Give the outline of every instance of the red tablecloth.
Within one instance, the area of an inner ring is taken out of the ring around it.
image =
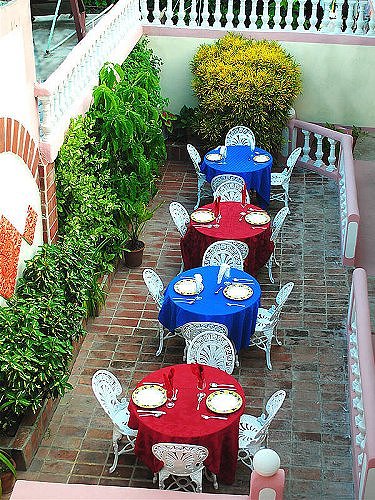
[[[219,228],[195,227],[191,221],[185,236],[180,240],[181,251],[185,269],[189,269],[201,266],[204,252],[215,241],[227,239],[233,239],[245,242],[249,248],[249,254],[244,263],[244,270],[252,275],[256,275],[260,268],[265,265],[273,251],[274,245],[270,240],[271,234],[271,223],[258,228],[252,226],[245,221],[240,214],[251,208],[255,210],[262,210],[258,207],[247,204],[245,209],[237,202],[220,202],[220,211],[222,216]],[[214,204],[209,204],[203,207],[213,209]]]
[[[211,472],[215,473],[220,481],[227,484],[234,483],[237,464],[239,421],[245,406],[245,397],[242,387],[232,376],[221,370],[204,365],[204,371],[207,387],[202,392],[210,395],[209,382],[234,384],[238,393],[242,396],[243,402],[241,409],[229,415],[227,420],[212,419],[206,420],[202,418],[200,414],[216,415],[206,407],[205,400],[202,401],[199,412],[196,410],[198,389],[196,376],[192,373],[191,364],[175,365],[174,387],[179,389],[177,401],[173,408],[160,407],[167,413],[159,418],[151,417],[139,417],[137,411],[138,407],[131,401],[129,405],[130,415],[129,426],[138,430],[135,448],[135,455],[155,473],[161,469],[162,463],[153,456],[151,448],[153,444],[161,442],[171,442],[203,445],[210,451],[205,464]],[[146,376],[141,382],[163,382],[163,373],[168,374],[171,367],[168,366]]]

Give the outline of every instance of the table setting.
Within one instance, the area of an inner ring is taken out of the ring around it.
[[[274,245],[270,239],[272,233],[270,216],[267,212],[253,204],[234,202],[224,202],[219,199],[196,210],[192,213],[190,223],[184,236],[180,241],[180,246],[185,269],[195,268],[201,265],[204,252],[213,242],[228,239],[232,239],[245,242],[249,248],[249,253],[244,262],[244,270],[254,276],[265,265],[273,251]],[[213,222],[219,219],[219,223]]]
[[[251,336],[255,329],[257,314],[260,303],[261,292],[260,285],[254,277],[241,270],[229,268],[223,273],[223,265],[220,272],[220,266],[206,266],[185,271],[177,276],[170,282],[165,291],[163,304],[159,313],[159,322],[171,332],[186,323],[193,321],[211,321],[224,324],[228,327],[229,338],[233,341],[236,351],[249,346]],[[181,290],[181,283],[185,284]],[[187,289],[186,283],[190,283]]]
[[[237,463],[239,419],[245,408],[245,394],[240,384],[232,376],[217,368],[195,363],[193,364],[183,364],[165,367],[147,375],[137,385],[132,394],[129,406],[130,415],[129,426],[138,430],[134,453],[155,473],[163,466],[153,455],[151,451],[152,445],[159,442],[169,442],[197,444],[207,447],[209,451],[205,464],[211,472],[217,475],[219,480],[228,484],[234,482]],[[168,406],[169,397],[172,401],[174,406]]]
[[[261,208],[265,209],[268,207],[270,199],[271,177],[271,171],[273,159],[271,154],[262,148],[256,147],[253,151],[249,146],[238,145],[234,146],[220,146],[208,152],[203,159],[200,168],[209,183],[215,175],[226,174],[235,174],[240,176],[244,179],[248,190],[255,190],[257,194],[258,203]]]

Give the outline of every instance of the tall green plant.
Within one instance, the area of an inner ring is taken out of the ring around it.
[[[287,124],[289,110],[302,88],[300,69],[289,54],[285,52],[277,42],[251,40],[235,34],[229,33],[212,45],[203,45],[199,48],[192,61],[193,78],[192,85],[199,103],[197,114],[198,121],[197,132],[210,146],[223,141],[226,133],[233,126],[242,124],[248,126],[254,131],[258,145],[274,153],[280,150],[283,127]]]

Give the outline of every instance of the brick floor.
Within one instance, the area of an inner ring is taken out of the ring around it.
[[[280,282],[295,281],[295,287],[282,316],[279,336],[285,345],[272,347],[272,373],[266,368],[263,352],[253,348],[240,352],[240,368],[233,372],[245,389],[247,397],[247,413],[259,414],[269,396],[277,389],[287,390],[287,399],[270,429],[269,445],[280,454],[282,467],[287,471],[286,499],[353,498],[347,393],[345,323],[349,290],[350,273],[341,267],[337,189],[334,183],[315,174],[296,169],[293,175],[291,190],[291,214],[287,220],[279,250],[281,269],[275,269],[276,285],[270,284],[265,269],[258,276],[262,289],[262,305],[268,306],[272,304]],[[179,236],[169,215],[168,206],[170,201],[180,201],[191,211],[195,201],[195,178],[191,166],[169,164],[165,170],[155,202],[166,201],[148,225],[144,239],[147,245],[142,269],[132,270],[120,268],[115,278],[104,311],[90,325],[70,378],[73,389],[60,402],[29,471],[19,474],[20,478],[60,482],[131,486],[153,488],[151,472],[131,454],[120,457],[120,465],[112,475],[107,471],[112,462],[110,421],[97,403],[90,386],[91,376],[99,368],[109,368],[119,378],[127,395],[145,374],[166,365],[182,362],[183,342],[179,338],[169,340],[159,358],[154,357],[157,346],[156,310],[142,279],[143,267],[151,267],[157,270],[165,284],[178,272],[180,265]],[[249,493],[249,471],[239,463],[236,481],[232,486],[219,485],[222,493]],[[273,216],[280,206],[275,202],[270,211]],[[203,491],[213,492],[211,484],[206,483]]]

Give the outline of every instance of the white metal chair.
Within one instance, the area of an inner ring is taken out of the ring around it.
[[[206,177],[204,173],[200,171],[201,158],[198,151],[193,145],[187,143],[187,150],[192,161],[195,171],[197,175],[197,202],[194,208],[195,209],[199,208],[202,193],[204,185],[206,181]]]
[[[152,446],[152,451],[156,458],[164,463],[161,470],[154,475],[153,483],[155,483],[159,477],[159,489],[176,490],[180,490],[188,492],[202,493],[202,480],[203,470],[205,470],[204,461],[208,456],[209,452],[205,447],[197,445],[172,443],[157,443]],[[218,488],[217,480],[215,475],[210,473],[211,477],[206,474],[207,478],[214,482],[214,489]],[[165,481],[171,476],[171,483],[166,487]]]
[[[187,364],[198,363],[218,368],[230,374],[233,372],[235,361],[235,352],[231,342],[223,333],[207,330],[194,337],[190,343],[187,350]]]
[[[183,238],[187,231],[187,228],[190,222],[190,218],[188,213],[184,206],[177,202],[172,202],[169,206],[169,210],[172,218],[182,238]],[[182,273],[184,266],[183,260],[180,269]]]
[[[251,129],[245,126],[236,126],[231,128],[226,135],[225,141],[225,145],[243,145],[250,146],[251,150],[255,150],[255,138],[254,134]]]
[[[252,470],[253,468],[252,459],[255,453],[260,449],[268,446],[268,434],[269,426],[284,402],[286,395],[285,391],[279,390],[272,395],[266,404],[266,411],[267,415],[263,413],[261,416],[257,417],[251,415],[245,414],[240,417],[239,432],[239,443],[238,460]]]
[[[274,279],[272,273],[272,266],[274,261],[277,266],[279,266],[275,256],[277,239],[280,232],[285,221],[286,217],[290,212],[288,207],[283,207],[275,216],[272,222],[272,232],[270,240],[274,242],[274,249],[266,265],[268,270],[269,278],[272,283],[274,283]]]
[[[164,286],[162,281],[158,274],[152,269],[146,268],[143,272],[143,278],[146,285],[149,291],[157,306],[158,310],[160,310],[162,306],[164,298],[163,293]],[[159,346],[155,356],[159,356],[161,352],[163,347],[164,341],[168,339],[178,335],[177,331],[175,332],[166,331],[163,326],[160,322],[158,322],[159,336]]]
[[[187,228],[190,222],[190,217],[187,211],[183,205],[177,202],[171,202],[169,206],[169,210],[172,218],[182,238],[186,234]]]
[[[215,200],[219,196],[221,197],[221,201],[227,201],[242,202],[242,186],[239,182],[235,181],[227,181],[220,184],[214,193]],[[250,202],[250,198],[248,193],[246,190],[246,203],[249,204]]]
[[[119,456],[125,453],[130,452],[134,449],[137,431],[128,427],[129,416],[128,403],[125,397],[118,401],[117,397],[123,392],[121,385],[117,378],[110,372],[106,370],[97,370],[92,378],[92,389],[98,401],[113,423],[113,430],[112,439],[114,454],[114,461],[109,471],[111,473],[116,469]],[[122,436],[126,436],[127,442],[119,452],[118,442]]]
[[[241,177],[237,175],[233,174],[221,174],[212,178],[211,183],[211,187],[213,192],[215,192],[218,187],[223,183],[229,181],[237,182],[240,186],[241,191],[243,189],[242,188],[245,183],[244,179]]]
[[[180,331],[181,336],[185,341],[185,347],[183,356],[183,360],[186,360],[187,351],[188,347],[194,338],[199,334],[203,332],[208,330],[212,331],[216,331],[225,335],[228,336],[228,330],[226,325],[220,323],[212,322],[189,322],[181,326]]]
[[[270,200],[275,200],[279,201],[284,202],[285,207],[288,207],[288,203],[290,199],[289,194],[289,189],[290,181],[293,169],[302,150],[302,148],[298,147],[290,154],[287,160],[287,165],[282,172],[278,173],[271,173],[271,188],[282,188],[281,192],[271,193]],[[280,192],[280,189],[276,190]]]
[[[249,248],[247,244],[244,242],[237,240],[226,240],[224,241],[230,242],[237,247],[241,254],[243,260],[245,260],[247,257],[249,252]]]
[[[238,269],[243,271],[243,259],[240,251],[237,246],[238,245],[233,244],[231,240],[222,240],[213,243],[207,248],[203,256],[202,262],[202,266],[219,266],[224,263],[228,264],[230,267]]]
[[[288,282],[280,289],[275,299],[275,303],[269,309],[261,308],[258,309],[258,316],[260,319],[260,323],[262,323],[262,318],[266,318],[266,317],[270,318],[275,311],[279,319],[283,307],[294,287],[294,282]],[[277,336],[277,324],[275,330],[273,334],[278,345],[282,345]]]
[[[255,330],[250,339],[250,346],[255,346],[265,351],[266,359],[266,363],[269,370],[272,370],[272,366],[270,357],[271,353],[272,341],[275,336],[276,343],[281,344],[277,337],[277,328],[282,309],[294,286],[294,282],[290,282],[285,285],[282,288],[279,292],[276,298],[276,306],[273,306],[269,309],[259,308],[258,311]]]

